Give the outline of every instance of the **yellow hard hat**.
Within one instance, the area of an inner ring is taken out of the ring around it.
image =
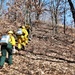
[[[11,31],[8,31],[8,34],[13,34],[13,31],[9,30]]]
[[[22,26],[22,28],[25,28],[25,26]]]
[[[27,29],[30,29],[30,25],[25,25],[26,30]]]

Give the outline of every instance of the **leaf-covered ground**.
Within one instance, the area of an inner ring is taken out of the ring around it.
[[[22,50],[13,55],[13,65],[9,66],[7,65],[9,64],[5,63],[3,69],[0,69],[0,75],[75,75],[75,42],[74,37],[75,39],[74,33],[71,32],[71,29],[67,29],[66,34],[63,33],[63,29],[64,28],[60,27],[59,26],[58,33],[57,35],[53,35],[53,32],[49,25],[39,25],[32,28],[32,37],[31,42],[30,40],[28,44],[25,48],[25,50]]]

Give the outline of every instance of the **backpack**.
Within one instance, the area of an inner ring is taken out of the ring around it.
[[[18,35],[22,35],[22,29],[19,28],[16,33]]]
[[[8,44],[9,42],[9,40],[10,36],[8,35],[4,35],[1,37],[0,44]]]

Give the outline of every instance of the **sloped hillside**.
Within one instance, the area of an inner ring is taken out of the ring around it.
[[[28,44],[25,49],[26,50],[22,50],[17,53],[13,55],[13,65],[9,67],[7,63],[5,63],[4,67],[0,71],[0,75],[75,75],[75,41],[74,37],[75,38],[74,34],[73,32],[72,34],[70,27],[68,30],[67,28],[66,34],[63,33],[63,29],[62,27],[58,27],[58,33],[57,35],[53,35],[53,32],[52,27],[48,26],[50,25],[42,24],[37,25],[39,26],[34,26],[32,29],[32,37],[31,42],[30,40]],[[74,30],[72,31],[74,32]]]

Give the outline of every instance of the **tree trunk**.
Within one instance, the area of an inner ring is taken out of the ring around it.
[[[64,35],[65,33],[65,25],[66,27],[65,23],[66,19],[65,18],[66,18],[65,14],[66,16],[65,11],[65,7],[64,9]]]
[[[70,10],[71,10],[74,21],[74,26],[75,24],[75,11],[74,6],[71,0],[68,0],[70,6]]]
[[[66,25],[66,0],[65,0],[64,11],[64,33],[65,35]]]
[[[0,2],[0,17],[2,16],[2,12],[3,6],[2,8],[3,2],[2,0]]]
[[[36,18],[37,22],[39,19],[39,15],[40,14],[36,13]]]
[[[59,33],[57,31],[57,10],[54,16],[55,18],[55,33]]]

